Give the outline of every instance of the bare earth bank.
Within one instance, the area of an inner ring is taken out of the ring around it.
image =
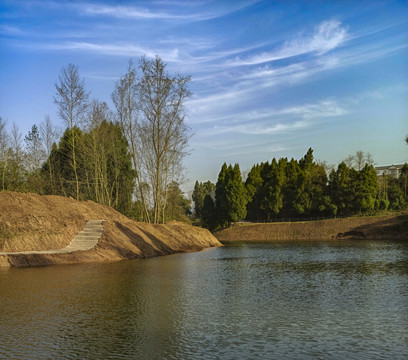
[[[0,192],[0,252],[14,252],[40,250],[55,250],[63,248],[69,244],[72,239],[85,225],[88,220],[104,220],[103,225],[104,231],[96,247],[87,251],[78,251],[66,254],[0,254],[0,266],[31,266],[102,261],[113,261],[165,255],[180,252],[200,251],[206,248],[223,246],[208,230],[179,223],[172,223],[164,225],[156,225],[137,222],[126,217],[111,208],[90,201],[79,202],[72,199],[58,196],[44,196],[11,192]]]
[[[249,241],[297,240],[319,240],[342,239],[378,239],[385,240],[389,239],[400,240],[408,240],[408,214],[402,214],[397,216],[365,217],[361,217],[304,222],[290,223],[241,223],[237,224],[232,227],[219,231],[214,234],[217,239],[222,242]]]

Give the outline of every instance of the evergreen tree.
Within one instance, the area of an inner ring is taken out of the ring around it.
[[[255,221],[261,218],[260,209],[260,189],[262,188],[263,180],[261,174],[262,170],[265,165],[264,163],[260,163],[262,164],[257,164],[252,167],[247,177],[245,184],[247,195],[248,202],[247,203],[247,218],[251,220]]]
[[[362,169],[355,174],[356,176],[353,182],[354,193],[353,212],[366,213],[374,210],[375,206],[375,202],[377,197],[378,188],[378,184],[377,175],[373,166],[366,165]]]
[[[406,208],[407,204],[406,199],[404,195],[403,189],[400,186],[398,179],[396,179],[390,176],[386,176],[386,198],[388,201],[389,209],[394,210],[402,210]]]
[[[169,186],[168,193],[168,201],[167,210],[166,214],[167,214],[166,220],[169,221],[175,220],[177,221],[190,222],[187,216],[191,214],[191,210],[190,208],[191,202],[185,198],[177,182],[173,181]]]
[[[408,164],[404,164],[403,168],[401,169],[401,173],[399,179],[399,181],[400,187],[404,195],[404,197],[407,201],[408,199]]]
[[[198,218],[202,218],[202,209],[204,205],[204,199],[206,195],[215,190],[215,186],[212,182],[208,181],[204,183],[199,183],[201,182],[196,181],[192,195],[192,199],[194,203],[194,209],[195,217]]]
[[[246,217],[246,210],[247,196],[245,187],[242,181],[240,169],[238,164],[235,164],[233,168],[230,164],[227,168],[226,162],[224,163],[219,174],[216,186],[216,205],[217,223],[221,226],[229,225],[230,223],[238,221]]]
[[[224,163],[221,168],[216,185],[215,194],[216,198],[215,199],[215,203],[216,215],[217,223],[221,226],[225,226],[227,222],[228,206],[226,191],[227,174],[228,170],[226,163]]]
[[[246,207],[247,201],[247,195],[245,187],[242,181],[241,172],[238,164],[235,164],[232,168],[231,164],[228,168],[226,186],[225,190],[226,192],[227,205],[228,209],[227,214],[227,222],[229,223],[236,222],[240,220],[245,218],[247,213]]]
[[[216,227],[217,223],[215,205],[213,200],[210,194],[208,194],[204,197],[203,206],[201,212],[203,226],[204,226],[212,230]]]
[[[354,169],[350,169],[343,161],[338,166],[336,171],[333,170],[330,175],[329,188],[329,193],[333,203],[337,208],[338,213],[342,216],[344,215],[348,215],[352,213],[352,205],[354,194],[352,186],[353,173],[355,172]]]
[[[298,162],[292,158],[286,165],[285,170],[285,181],[282,188],[283,196],[284,201],[282,211],[282,215],[286,217],[294,217],[303,214],[304,210],[300,202],[300,198],[304,190],[305,175]]]
[[[266,163],[261,174],[263,180],[263,184],[261,190],[261,200],[260,202],[261,208],[264,212],[266,219],[269,220],[273,217],[277,217],[283,205],[283,201],[282,186],[285,180],[284,165],[283,161],[278,163],[274,157],[271,164]]]

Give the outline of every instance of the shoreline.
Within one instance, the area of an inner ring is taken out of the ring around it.
[[[137,222],[123,215],[109,207],[91,201],[79,202],[70,198],[49,195],[45,196],[12,192],[1,192],[0,197],[0,243],[2,250],[0,254],[0,267],[23,267],[92,262],[103,262],[145,258],[187,252],[199,251],[207,248],[223,246],[207,229],[192,226],[187,224],[174,222],[159,225]],[[101,218],[103,230],[95,244],[88,244],[96,239],[89,239],[90,233],[83,233],[78,240],[78,247],[74,246],[73,241],[85,227],[88,221],[94,221]]]
[[[356,217],[333,219],[300,222],[282,223],[242,223],[234,224],[232,227],[215,232],[214,235],[220,242],[233,242],[252,241],[257,242],[291,240],[330,240],[353,239],[360,240],[364,239],[377,240],[408,240],[408,214],[404,213],[396,215],[388,215],[372,217]]]

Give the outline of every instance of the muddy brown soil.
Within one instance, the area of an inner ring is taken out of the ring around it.
[[[69,244],[72,239],[85,225],[88,220],[104,220],[103,225],[104,231],[98,245],[91,250],[74,252],[69,254],[18,254],[0,255],[0,266],[32,266],[56,264],[101,261],[115,261],[125,259],[143,258],[182,252],[198,251],[211,247],[221,246],[220,242],[207,230],[180,223],[173,223],[162,225],[156,225],[137,222],[124,216],[109,207],[98,204],[91,201],[81,202],[68,198],[57,196],[44,196],[11,192],[0,192],[0,252],[13,252],[43,250],[55,250],[63,248]]]

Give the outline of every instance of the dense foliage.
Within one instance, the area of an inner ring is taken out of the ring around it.
[[[314,161],[313,150],[309,149],[302,159],[298,160],[282,158],[278,160],[274,158],[271,162],[256,164],[251,168],[244,183],[242,180],[238,165],[233,166],[224,164],[221,168],[215,188],[215,192],[209,182],[203,184],[196,182],[193,197],[196,217],[200,217],[204,226],[211,228],[222,227],[234,222],[245,219],[251,221],[269,221],[276,219],[347,216],[371,213],[381,210],[400,210],[405,209],[408,203],[407,191],[408,185],[408,164],[403,167],[399,180],[389,176],[378,177],[374,168],[371,164],[371,156],[364,157],[360,151],[355,157],[349,157],[348,165],[343,161],[334,169],[328,170],[325,164]]]

